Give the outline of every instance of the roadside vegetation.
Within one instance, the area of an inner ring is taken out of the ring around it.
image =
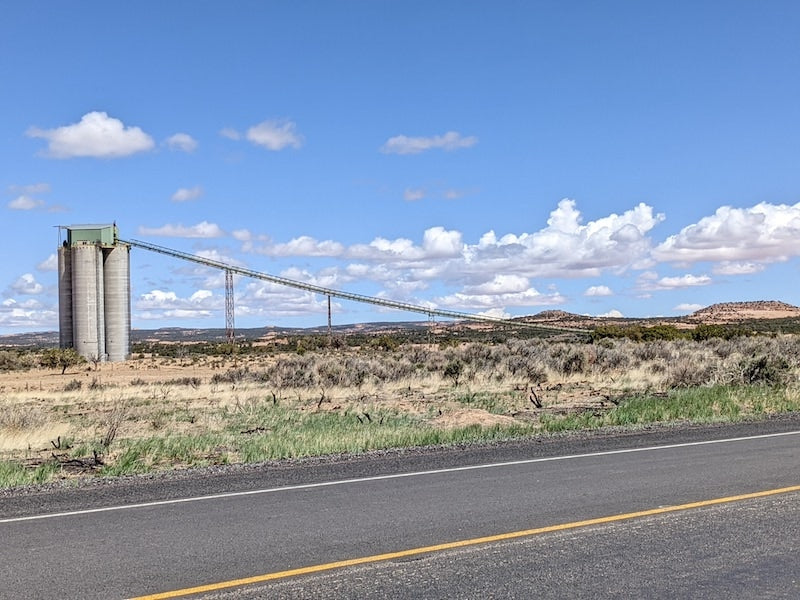
[[[702,329],[693,335],[662,328],[655,330],[604,328],[585,341],[492,338],[474,342],[442,337],[436,345],[385,335],[363,340],[361,344],[309,336],[290,339],[283,344],[247,344],[234,348],[221,344],[139,344],[127,363],[97,364],[84,362],[68,351],[0,349],[0,488],[86,476],[126,475],[176,468],[265,461],[405,447],[466,443],[607,427],[635,427],[674,422],[708,423],[755,419],[800,409],[800,335],[749,335],[733,330]]]

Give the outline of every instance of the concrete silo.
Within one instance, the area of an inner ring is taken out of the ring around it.
[[[101,348],[99,331],[104,325],[103,317],[99,302],[102,288],[102,270],[97,267],[101,264],[101,251],[97,246],[86,244],[82,244],[71,247],[72,278],[73,348],[82,356],[90,360],[100,359],[105,360],[105,349]]]
[[[62,227],[67,230],[67,239],[59,249],[59,310],[60,344],[62,348],[71,347],[87,360],[112,361],[126,360],[130,352],[130,315],[129,246],[118,243],[116,225],[75,225]]]
[[[58,248],[58,278],[59,300],[59,344],[61,348],[73,347],[72,286],[71,252],[65,241],[63,245]]]
[[[106,352],[110,361],[121,361],[126,359],[130,352],[130,331],[131,327],[129,267],[130,248],[126,245],[116,244],[113,248],[103,248],[104,305],[105,323],[105,342]]]

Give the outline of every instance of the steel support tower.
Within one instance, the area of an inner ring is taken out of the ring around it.
[[[235,321],[234,298],[233,273],[230,269],[225,269],[225,311],[226,337],[227,343],[233,345],[235,341]]]

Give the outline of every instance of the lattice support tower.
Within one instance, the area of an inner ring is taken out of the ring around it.
[[[327,313],[328,319],[327,328],[328,340],[329,346],[332,342],[332,327],[331,304],[331,297],[329,293],[327,296]]]
[[[235,321],[234,298],[233,273],[230,269],[225,269],[225,309],[226,337],[227,343],[233,345],[235,340]]]

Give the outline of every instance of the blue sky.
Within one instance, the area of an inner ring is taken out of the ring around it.
[[[0,24],[0,334],[57,329],[56,225],[117,222],[121,235],[326,287],[459,311],[513,316],[555,309],[594,315],[650,316],[686,314],[714,302],[767,299],[799,304],[800,202],[800,2],[669,2],[289,1],[54,2],[3,0]],[[220,273],[134,248],[131,257],[133,327],[224,327],[224,279]],[[326,299],[259,281],[236,279],[236,326],[325,324]],[[334,323],[419,318],[340,301],[334,305]]]

